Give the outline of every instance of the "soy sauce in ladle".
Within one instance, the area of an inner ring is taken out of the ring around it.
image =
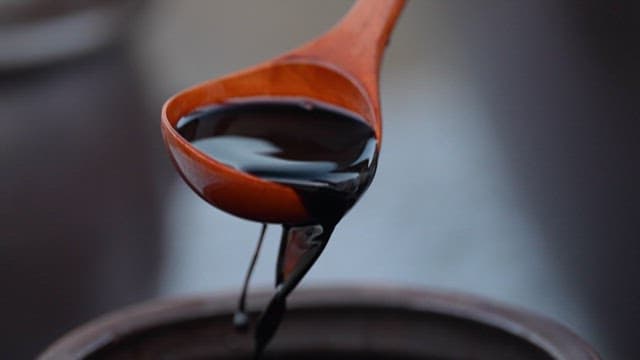
[[[260,97],[239,99],[201,108],[181,118],[176,125],[177,132],[203,154],[238,171],[292,188],[297,193],[310,217],[302,223],[284,223],[276,272],[276,293],[259,320],[255,330],[256,354],[260,354],[277,329],[286,308],[286,297],[297,285],[324,249],[336,225],[370,185],[376,170],[378,147],[374,129],[355,113],[329,104],[301,97]],[[244,318],[240,313],[236,318],[241,326]]]
[[[197,194],[215,207],[239,217],[264,223],[278,223],[284,225],[276,274],[277,292],[257,323],[255,334],[257,358],[275,332],[286,307],[286,297],[299,282],[324,249],[335,226],[368,187],[375,172],[377,155],[382,135],[382,124],[378,83],[382,55],[405,0],[358,0],[343,18],[323,35],[293,50],[244,70],[216,79],[209,80],[184,90],[167,100],[162,109],[161,130],[172,160],[182,177]],[[243,311],[236,319],[243,323]]]

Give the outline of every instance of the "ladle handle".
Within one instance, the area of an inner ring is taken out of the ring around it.
[[[378,78],[382,56],[396,21],[405,3],[405,0],[358,0],[344,17],[331,29],[324,35],[308,44],[294,51],[294,55],[309,58],[316,58],[330,62],[345,70],[363,85],[371,99],[374,106],[378,107]]]

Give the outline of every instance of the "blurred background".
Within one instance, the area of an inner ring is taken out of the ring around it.
[[[368,192],[336,229],[333,239],[302,285],[378,283],[451,289],[472,293],[545,314],[571,327],[609,359],[640,359],[637,340],[640,317],[640,225],[639,157],[640,13],[634,1],[482,1],[411,1],[403,13],[386,54],[381,85],[385,136],[377,176]],[[0,5],[0,299],[0,359],[31,358],[68,330],[105,312],[147,299],[193,293],[238,291],[261,226],[222,213],[197,198],[175,174],[161,142],[158,121],[163,100],[187,86],[260,62],[309,40],[332,25],[352,5],[350,1],[273,0],[265,1],[1,0]],[[252,285],[272,285],[280,229],[271,226]]]

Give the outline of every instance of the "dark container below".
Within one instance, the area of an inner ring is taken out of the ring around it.
[[[467,295],[387,287],[334,287],[319,289],[302,289],[293,293],[282,325],[266,353],[264,359],[431,359],[576,359],[601,359],[592,348],[567,328],[551,320],[531,313]],[[234,295],[156,301],[109,314],[75,330],[55,343],[41,355],[40,359],[248,359],[252,351],[251,332],[239,333],[233,328],[231,320],[238,298]],[[268,300],[269,292],[250,295],[255,309],[260,308]]]

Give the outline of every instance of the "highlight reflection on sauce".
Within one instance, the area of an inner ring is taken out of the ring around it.
[[[255,332],[256,348],[255,356],[259,357],[278,327],[286,307],[286,297],[293,290],[316,260],[326,245],[336,225],[369,186],[375,173],[377,162],[377,141],[372,128],[357,115],[337,107],[303,98],[248,98],[238,101],[199,109],[180,119],[176,126],[179,133],[196,148],[221,163],[260,178],[289,186],[297,192],[311,217],[311,221],[301,224],[284,224],[276,273],[276,293],[257,323]],[[236,316],[236,320],[241,319],[249,320],[246,316]]]

